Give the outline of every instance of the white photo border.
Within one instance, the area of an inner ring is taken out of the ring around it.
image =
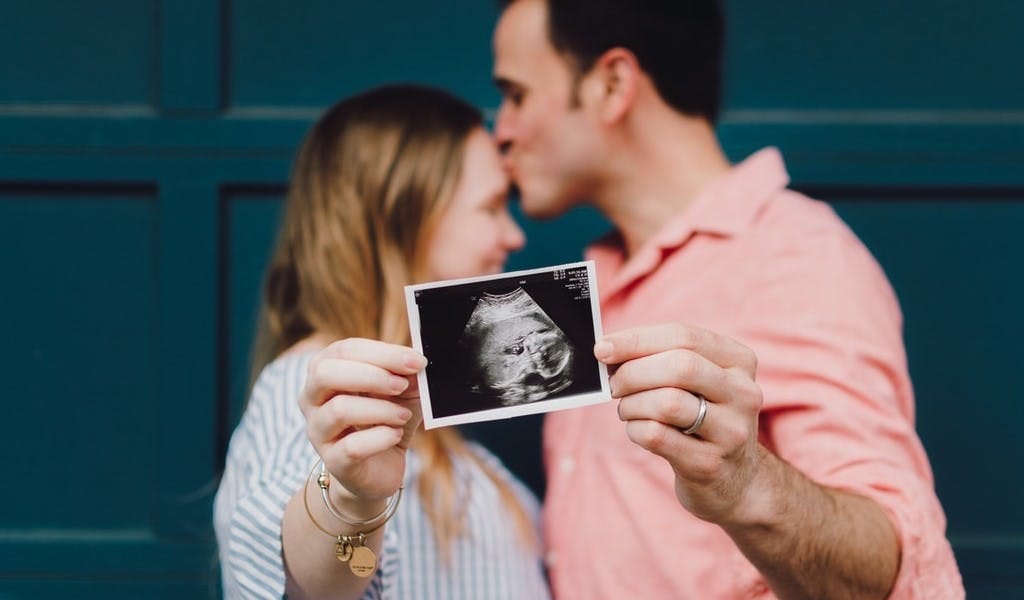
[[[595,359],[598,367],[600,390],[547,400],[541,400],[524,404],[477,411],[435,418],[431,401],[426,367],[417,374],[424,429],[430,429],[447,426],[504,419],[519,416],[543,413],[602,403],[612,400],[606,365]],[[413,348],[422,353],[424,349],[421,333],[420,311],[414,295],[417,291],[490,281],[495,281],[570,269],[586,268],[595,341],[603,336],[594,262],[590,260],[483,276],[441,281],[405,286],[406,301]],[[584,350],[593,353],[592,348]]]

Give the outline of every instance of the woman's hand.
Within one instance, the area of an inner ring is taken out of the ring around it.
[[[298,402],[307,422],[307,435],[332,476],[331,495],[338,506],[348,507],[354,516],[366,513],[372,514],[385,498],[395,493],[402,483],[405,470],[406,452],[412,437],[422,420],[416,374],[428,364],[423,355],[410,348],[367,339],[351,338],[332,343],[311,360],[306,384]]]

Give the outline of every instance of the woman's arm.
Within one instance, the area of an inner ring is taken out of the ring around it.
[[[369,532],[361,544],[378,556],[382,546],[383,528],[377,529],[375,516],[385,511],[388,498],[397,493],[403,479],[408,446],[421,420],[415,374],[427,364],[422,355],[408,348],[365,339],[347,339],[329,345],[311,361],[307,381],[298,403],[307,421],[307,435],[325,464],[329,481],[329,498],[336,511],[359,520],[373,520],[374,524],[359,527],[344,523],[329,511],[322,498],[315,474],[289,500],[282,523],[282,541],[289,596],[297,598],[359,598],[369,583],[369,579],[353,573],[353,559],[343,562],[336,558],[337,535],[353,535]],[[366,551],[353,549],[355,558],[366,557]]]

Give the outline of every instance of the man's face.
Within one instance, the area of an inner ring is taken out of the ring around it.
[[[547,36],[547,8],[544,0],[516,0],[506,9],[498,23],[494,36],[494,78],[503,95],[495,126],[495,138],[505,151],[505,166],[510,176],[519,188],[523,212],[530,216],[542,218],[557,216],[588,197],[593,187],[594,158],[598,142],[593,118],[588,113],[586,103],[575,105],[574,75],[568,63],[552,46]]]

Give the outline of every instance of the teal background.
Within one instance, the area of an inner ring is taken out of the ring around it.
[[[225,446],[245,394],[246,362],[260,280],[294,149],[317,112],[343,95],[386,81],[411,80],[444,86],[492,112],[499,100],[490,83],[489,39],[496,12],[493,2],[385,0],[369,3],[329,0],[286,3],[261,0],[38,0],[30,2],[0,2],[0,361],[6,417],[0,420],[3,475],[0,497],[0,598],[213,598],[219,593],[210,511]],[[719,131],[730,157],[738,159],[767,144],[782,147],[796,187],[830,202],[874,251],[893,282],[906,312],[906,338],[918,399],[918,427],[932,460],[952,539],[971,598],[1024,597],[1024,485],[1020,480],[1022,452],[1016,433],[1024,419],[1019,373],[1024,261],[1019,232],[1024,224],[1024,4],[1009,0],[827,3],[731,1],[725,115]],[[554,222],[524,224],[531,243],[508,265],[514,269],[572,260],[606,224],[592,212],[578,211]],[[542,489],[535,417],[471,428],[538,490]]]

